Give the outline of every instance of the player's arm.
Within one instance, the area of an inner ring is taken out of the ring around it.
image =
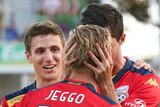
[[[99,55],[101,59],[101,61],[98,60],[94,54],[90,51],[89,50],[88,54],[95,63],[97,66],[95,67],[90,64],[86,62],[83,63],[90,69],[95,72],[96,78],[98,83],[99,83],[101,94],[102,94],[107,97],[108,97],[114,101],[118,103],[118,99],[116,95],[114,86],[112,80],[112,74],[113,64],[111,52],[111,47],[109,46],[104,47],[104,48],[103,52],[101,48],[98,43],[97,45],[96,43],[96,47],[98,51]]]

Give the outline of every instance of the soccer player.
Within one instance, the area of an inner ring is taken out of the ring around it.
[[[41,21],[43,22],[38,22],[30,26],[26,32],[25,33],[25,43],[26,51],[25,53],[27,58],[30,63],[32,63],[36,74],[36,80],[32,84],[25,87],[13,93],[6,95],[3,99],[1,105],[3,107],[9,107],[13,106],[16,102],[20,102],[21,100],[28,91],[34,89],[43,87],[49,84],[50,84],[54,83],[63,79],[64,78],[60,78],[63,76],[62,69],[64,68],[59,67],[60,63],[63,61],[64,61],[66,66],[70,65],[73,62],[77,60],[77,58],[69,59],[71,60],[67,61],[65,59],[67,55],[68,54],[73,51],[74,47],[75,49],[76,44],[73,45],[69,51],[65,55],[61,56],[61,52],[52,52],[53,51],[60,48],[60,51],[62,51],[61,48],[63,49],[64,43],[64,38],[62,30],[55,24],[54,24],[51,22],[45,21]],[[139,68],[143,67],[143,66],[149,69],[150,69],[150,65],[149,67],[146,63],[139,61],[138,60],[136,64],[135,62],[135,66]],[[49,46],[43,43],[48,43],[52,40],[51,39],[47,39],[48,35],[52,34],[55,37],[53,42],[56,44],[48,44]],[[58,60],[54,57],[55,55],[58,56],[60,56]],[[42,61],[44,61],[46,65],[43,66],[41,62]],[[51,69],[53,68],[56,73],[53,73]],[[42,55],[38,55],[38,53],[42,53],[40,52],[44,53]],[[54,45],[53,47],[52,49],[52,45]],[[61,72],[61,76],[59,73]],[[57,78],[56,75],[53,74],[57,74]],[[56,37],[59,36],[61,37]],[[47,72],[50,71],[52,72]]]
[[[33,64],[34,69],[36,74],[36,81],[30,85],[18,91],[5,96],[3,99],[2,103],[2,107],[12,107],[16,102],[20,102],[23,97],[29,90],[43,87],[49,84],[57,82],[61,80],[62,62],[62,51],[65,44],[65,40],[64,35],[60,27],[57,25],[49,21],[43,21],[35,23],[29,27],[25,33],[25,37],[24,41],[26,50],[25,54],[27,58],[28,61]]]
[[[72,52],[76,45],[73,45],[69,51],[61,58],[61,52],[64,46],[65,41],[63,33],[61,29],[55,24],[51,22],[47,21],[41,21],[43,22],[38,22],[30,26],[26,32],[25,33],[25,43],[26,51],[25,53],[27,58],[30,63],[32,63],[36,74],[36,80],[32,84],[25,87],[24,88],[5,96],[2,101],[1,106],[4,107],[9,107],[13,106],[16,102],[20,102],[21,100],[28,91],[34,89],[43,87],[49,84],[51,84],[61,80],[62,79],[60,74],[58,74],[62,71],[61,64],[60,64],[63,59],[66,64],[64,65],[69,65],[73,62],[77,60],[77,58],[69,59],[71,60],[67,61],[65,59],[68,53]],[[137,67],[141,67],[145,65],[147,68],[148,66],[148,65],[142,62],[137,62]],[[53,38],[48,38],[51,36],[53,36]],[[44,65],[42,64],[43,62],[44,64]],[[52,41],[53,43],[50,42]]]
[[[67,73],[69,73],[69,77],[66,79],[58,83],[39,89],[35,90],[31,90],[22,100],[20,103],[15,106],[16,107],[54,107],[52,106],[59,107],[64,107],[62,106],[69,107],[117,107],[121,107],[117,102],[119,101],[114,101],[106,96],[101,95],[97,93],[99,82],[102,89],[105,85],[106,81],[105,76],[106,71],[103,76],[101,73],[95,72],[94,72],[89,69],[84,65],[84,61],[90,62],[93,66],[97,66],[96,65],[90,58],[86,53],[90,50],[99,57],[103,57],[102,61],[106,59],[107,56],[102,55],[98,55],[98,51],[106,51],[106,47],[109,47],[111,44],[111,38],[110,34],[108,30],[98,26],[94,25],[80,25],[71,32],[65,46],[64,51],[67,52],[70,47],[76,42],[78,44],[75,49],[75,50],[70,53],[67,58],[68,60],[77,57],[80,59],[69,66],[66,67]],[[108,91],[112,92],[113,97],[117,97],[114,91],[114,87],[111,81],[107,82],[112,84],[108,87],[113,87],[108,90],[104,90],[105,92]],[[95,43],[100,43],[98,44],[100,45],[96,44],[104,49],[102,50],[98,50],[94,47],[96,47]],[[103,68],[107,69],[109,65],[107,65]],[[107,72],[111,72],[109,68]]]
[[[106,78],[107,80],[105,81],[110,81],[111,78],[113,82],[115,87],[115,91],[118,97],[119,102],[120,102],[123,107],[158,107],[158,103],[160,102],[160,78],[154,74],[150,71],[143,68],[138,69],[133,66],[134,62],[128,58],[123,57],[121,51],[121,45],[125,42],[125,38],[126,36],[123,31],[124,30],[123,25],[123,18],[120,12],[111,5],[109,4],[91,4],[87,6],[87,7],[83,12],[81,18],[81,24],[86,25],[84,24],[89,24],[98,25],[102,27],[110,29],[111,34],[112,38],[111,52],[104,52],[110,54],[110,61],[112,58],[113,66],[112,75],[108,74]],[[97,67],[90,65],[90,63],[86,62],[85,65],[93,71],[102,70],[103,66],[106,65],[105,61],[99,60],[99,58],[91,52],[87,53],[91,58],[97,65]],[[98,49],[102,47],[97,47]]]

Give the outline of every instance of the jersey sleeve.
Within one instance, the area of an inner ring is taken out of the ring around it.
[[[5,97],[3,97],[0,107],[9,107]]]
[[[16,103],[15,104],[13,107],[28,107],[28,105],[31,99],[31,94],[33,93],[29,92],[23,97],[24,98],[20,101],[22,102]]]
[[[158,106],[160,99],[160,84],[159,79],[158,77],[150,76],[146,76],[148,77],[141,79],[143,80],[138,81],[137,84],[134,84],[135,86],[134,90],[131,90],[134,92],[131,92],[129,96],[125,101],[121,102],[121,105],[124,107],[158,107]]]

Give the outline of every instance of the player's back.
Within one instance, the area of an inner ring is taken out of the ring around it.
[[[83,83],[71,80],[65,80],[63,81],[53,85],[51,85],[41,89],[34,90],[27,94],[22,101],[19,106],[22,107],[64,107],[103,107],[119,107],[119,105],[112,100],[107,97],[101,95],[97,93],[91,84]]]

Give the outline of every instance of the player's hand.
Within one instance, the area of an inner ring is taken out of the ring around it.
[[[146,69],[150,70],[150,71],[154,72],[154,71],[150,65],[140,60],[136,60],[133,66],[138,69],[139,69],[143,67]]]
[[[62,55],[63,65],[63,69],[62,67],[63,70],[61,71],[65,71],[66,74],[66,67],[71,65],[73,63],[77,61],[78,59],[78,57],[76,57],[72,59],[67,60],[69,59],[67,58],[74,49],[76,48],[77,44],[78,43],[74,43],[70,48],[69,46],[69,50],[68,48],[65,52],[64,51]]]
[[[112,74],[113,64],[111,51],[111,47],[109,46],[104,47],[104,50],[102,50],[102,49],[98,43],[96,43],[96,47],[101,60],[102,61],[98,60],[98,59],[93,53],[92,51],[89,51],[88,54],[96,65],[97,65],[96,67],[92,65],[87,62],[84,62],[85,66],[92,70],[95,74],[97,81],[99,84],[100,85],[106,85],[106,82],[111,81],[112,81]]]
[[[98,84],[99,83],[101,94],[112,99],[114,101],[118,103],[118,99],[116,94],[115,91],[112,80],[112,74],[113,66],[112,55],[111,50],[111,46],[109,45],[103,48],[103,51],[102,49],[98,43],[96,43],[96,47],[98,51],[98,53],[101,59],[101,61],[99,60],[98,59],[90,50],[88,53],[88,54],[96,65],[97,65],[96,67],[86,62],[84,62],[85,66],[92,70],[95,73]]]

